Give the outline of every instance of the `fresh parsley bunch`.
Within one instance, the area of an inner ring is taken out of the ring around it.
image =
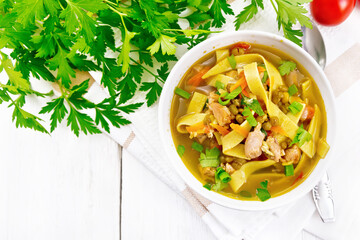
[[[74,133],[78,136],[80,132],[93,134],[100,133],[100,127],[109,132],[110,124],[117,127],[130,123],[121,114],[135,112],[143,103],[128,104],[138,90],[146,93],[146,105],[150,106],[156,102],[169,72],[169,62],[178,60],[174,55],[178,46],[185,45],[189,49],[207,38],[211,32],[210,27],[220,28],[226,21],[224,15],[235,15],[226,0],[130,0],[126,1],[110,0],[0,0],[0,72],[5,71],[9,81],[0,83],[0,103],[6,102],[14,109],[12,118],[17,127],[24,127],[47,133],[52,132],[65,119]],[[89,80],[74,86],[71,80],[78,71],[102,71],[101,82],[111,96],[96,104],[83,97],[87,92]],[[291,26],[297,19],[301,24],[303,11],[300,5],[309,1],[275,0],[278,5],[278,16],[286,37],[299,35],[299,32],[285,32],[285,28]],[[52,96],[52,100],[43,106],[39,114],[49,113],[51,122],[49,131],[41,123],[40,117],[23,109],[29,95],[40,97]],[[30,76],[57,84],[60,90],[61,96],[53,97],[53,92],[41,93],[32,88],[29,80]],[[236,27],[250,19],[257,11],[258,7],[263,8],[262,0],[252,0],[252,15],[244,12],[237,16]],[[144,72],[154,77],[150,82],[143,81]],[[178,23],[182,21],[189,24],[190,28],[182,29]],[[82,110],[93,111],[94,119]],[[11,50],[11,54],[5,54],[4,48]],[[155,73],[152,68],[161,64]],[[294,16],[290,10],[301,14]],[[187,16],[182,14],[189,9]]]
[[[304,4],[312,2],[312,0],[270,0],[271,4],[273,7],[277,15],[278,29],[282,29],[285,37],[290,40],[302,47],[301,37],[303,36],[302,31],[294,28],[294,26],[298,21],[301,25],[312,29],[312,24],[309,18],[305,15],[307,12],[303,5]],[[240,28],[241,24],[247,22],[253,18],[257,14],[260,9],[264,10],[263,0],[251,0],[251,3],[247,6],[236,16],[235,25],[237,31]]]

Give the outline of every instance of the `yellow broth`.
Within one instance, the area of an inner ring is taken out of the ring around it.
[[[259,200],[256,195],[256,189],[260,187],[260,182],[268,180],[268,190],[272,197],[279,196],[288,192],[295,188],[305,180],[311,173],[320,159],[320,155],[316,154],[313,158],[307,157],[299,168],[295,165],[295,174],[292,176],[286,176],[282,173],[273,173],[273,166],[262,169],[250,175],[245,184],[241,187],[240,191],[246,191],[251,193],[251,197],[245,197],[238,193],[234,193],[229,186],[218,192],[221,194],[231,198],[243,200]],[[186,110],[191,98],[186,100],[175,94],[173,98],[170,116],[172,137],[176,146],[183,145],[186,150],[182,158],[183,162],[188,169],[201,183],[206,184],[207,182],[202,176],[199,170],[199,159],[200,153],[190,147],[195,140],[189,138],[189,134],[183,134],[178,132],[176,128],[177,120],[182,116],[186,114]],[[311,80],[312,95],[308,97],[310,105],[318,104],[321,114],[321,126],[319,138],[326,139],[327,125],[325,106],[319,90],[315,82],[303,66],[290,56],[285,53],[273,48],[267,46],[256,44],[251,44],[251,47],[247,53],[258,53],[264,56],[266,60],[273,64],[277,68],[280,64],[277,60],[289,60],[295,62],[300,73]],[[193,94],[194,88],[186,83],[194,74],[193,67],[206,61],[214,57],[215,50],[197,61],[187,72],[178,84],[178,87]],[[197,90],[201,92],[202,85],[206,89],[207,83],[205,79]],[[222,49],[230,48],[233,46],[229,46]],[[266,55],[266,51],[272,53]],[[216,64],[215,62],[211,67]],[[299,90],[301,94],[301,88]]]

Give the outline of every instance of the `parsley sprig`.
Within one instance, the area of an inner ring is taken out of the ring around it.
[[[207,38],[210,33],[210,26],[221,27],[225,21],[224,14],[233,14],[229,4],[222,0],[210,1],[181,0],[175,1],[149,1],[135,0],[129,1],[107,0],[18,0],[0,1],[0,50],[5,49],[13,51],[9,54],[0,51],[0,72],[5,70],[9,79],[7,83],[2,82],[0,86],[0,103],[7,102],[14,108],[13,119],[18,127],[25,127],[47,133],[52,132],[64,119],[77,136],[82,132],[86,134],[100,133],[101,128],[109,133],[111,125],[117,127],[131,123],[122,116],[139,108],[143,103],[128,104],[138,91],[146,93],[146,105],[150,106],[156,102],[169,72],[169,64],[177,59],[175,53],[178,45],[186,45],[189,49]],[[29,95],[47,97],[53,93],[41,93],[34,90],[29,81],[31,75],[36,78],[56,83],[60,90],[60,96],[52,97],[39,113],[50,115],[50,131],[43,126],[40,118],[24,110],[23,107]],[[75,87],[71,79],[76,77],[77,71],[102,71],[101,82],[108,92],[110,96],[98,103],[90,102],[85,96],[90,82],[86,81]],[[188,21],[193,29],[182,29],[178,23],[180,19]],[[189,5],[194,12],[185,18],[180,15]],[[145,73],[152,77],[152,81],[143,81]]]
[[[294,25],[298,22],[302,26],[312,28],[312,24],[309,18],[305,15],[307,12],[303,5],[312,1],[313,0],[270,0],[271,4],[277,15],[278,29],[282,29],[285,37],[300,46],[302,46],[301,38],[303,34],[301,30],[295,29]],[[259,11],[259,9],[264,10],[263,0],[251,0],[251,3],[242,10],[236,17],[235,24],[236,30],[240,29],[241,24],[245,23],[251,20]]]
[[[128,104],[138,92],[145,92],[145,104],[149,107],[157,101],[172,64],[177,58],[175,54],[178,47],[183,45],[189,49],[206,39],[211,34],[219,31],[211,31],[210,27],[221,28],[226,21],[225,15],[234,15],[232,8],[225,0],[169,0],[155,1],[133,0],[124,1],[110,0],[8,0],[0,2],[0,72],[5,71],[9,79],[0,83],[0,103],[6,102],[14,109],[13,120],[18,127],[24,127],[47,133],[54,131],[64,120],[77,136],[81,133],[90,134],[99,133],[101,128],[109,133],[111,126],[118,127],[130,123],[123,115],[138,109],[143,103]],[[309,1],[289,0],[273,0],[277,5],[279,27],[283,28],[285,36],[296,42],[299,33],[291,27],[297,21],[306,26],[311,26],[301,5]],[[86,97],[89,82],[74,86],[72,80],[79,71],[98,71],[102,73],[101,83],[108,92],[109,97],[96,103],[89,101]],[[39,113],[44,117],[50,117],[50,130],[43,126],[41,118],[23,109],[30,95],[46,98],[51,98]],[[54,96],[53,92],[42,93],[33,88],[30,82],[30,76],[59,85],[60,95]],[[259,7],[263,8],[262,0],[252,0],[252,6],[244,9],[249,13],[241,12],[236,21],[236,28],[256,14]],[[180,21],[189,23],[190,29],[184,29],[179,25]],[[182,14],[187,9],[191,9],[190,15]]]

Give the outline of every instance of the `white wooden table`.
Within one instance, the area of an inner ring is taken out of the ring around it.
[[[125,152],[121,158],[121,150],[115,142],[105,135],[85,136],[75,137],[64,123],[50,136],[25,129],[16,129],[11,120],[11,110],[0,104],[0,193],[0,240],[11,240],[82,240],[117,240],[121,238],[125,240],[140,239],[215,239],[210,231],[188,204],[154,176],[138,162]],[[359,7],[346,22],[333,30],[338,34],[326,39],[329,63],[348,48],[355,42],[360,40],[360,30],[358,26],[360,19]]]

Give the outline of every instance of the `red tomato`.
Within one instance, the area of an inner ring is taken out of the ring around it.
[[[345,21],[355,7],[356,0],[313,0],[310,5],[312,14],[315,20],[320,24],[330,26],[339,24]]]

